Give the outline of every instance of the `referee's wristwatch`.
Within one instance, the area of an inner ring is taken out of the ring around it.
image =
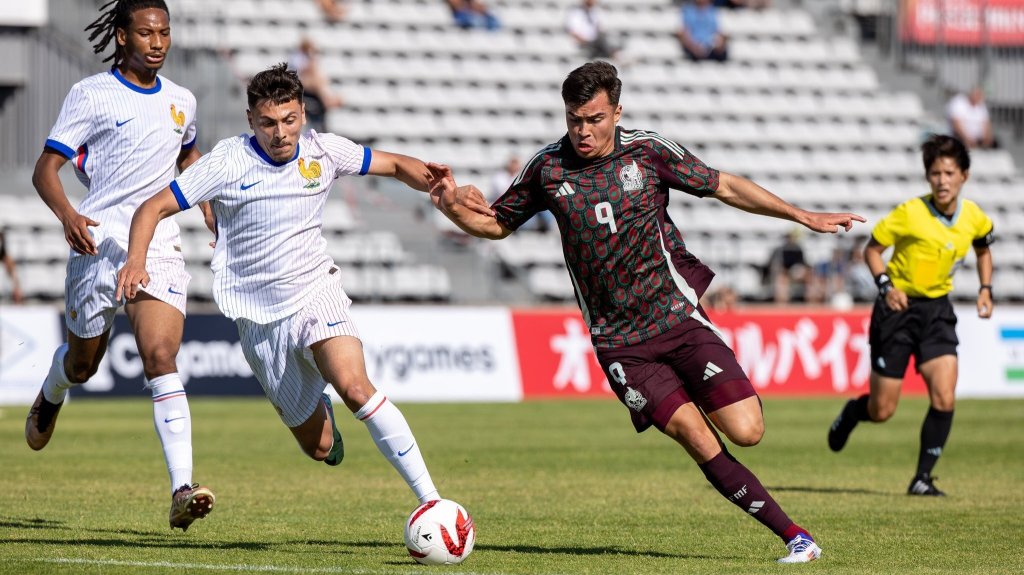
[[[894,287],[890,277],[884,271],[875,277],[875,283],[878,288],[880,296],[884,298]]]

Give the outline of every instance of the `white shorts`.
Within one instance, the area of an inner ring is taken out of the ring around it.
[[[117,284],[117,273],[126,261],[127,252],[110,238],[99,243],[97,256],[91,256],[73,253],[68,261],[65,289],[66,321],[69,331],[81,338],[97,337],[111,328],[117,310],[124,303],[115,299]],[[186,271],[183,257],[178,252],[176,256],[147,259],[146,267],[150,277],[149,286],[140,289],[157,299],[170,305],[185,315],[187,289],[192,276]]]
[[[310,346],[318,342],[338,336],[359,337],[357,328],[349,314],[350,300],[342,286],[339,274],[334,267],[329,278],[313,294],[306,305],[294,314],[268,324],[260,324],[244,318],[236,319],[243,353],[254,374],[286,426],[293,428],[303,423],[313,414],[327,385],[317,366]]]

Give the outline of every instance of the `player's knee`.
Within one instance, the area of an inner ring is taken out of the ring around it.
[[[341,398],[347,407],[354,413],[367,403],[374,392],[373,387],[369,384],[369,380],[364,377],[353,377],[345,380],[343,384],[339,385],[338,393]]]
[[[75,384],[82,384],[89,380],[98,370],[98,362],[82,359],[69,358],[65,365],[67,369],[67,376],[69,381]]]
[[[763,422],[757,421],[752,421],[729,431],[732,431],[726,434],[732,442],[737,445],[743,447],[747,447],[757,445],[763,437],[764,433],[764,427]]]
[[[146,377],[151,379],[163,375],[176,372],[176,351],[164,346],[160,346],[149,350],[144,351],[140,350],[140,359],[142,360],[144,373]]]
[[[868,410],[870,418],[874,422],[884,422],[890,419],[894,415],[896,408],[896,404],[877,404],[873,406],[869,403]]]

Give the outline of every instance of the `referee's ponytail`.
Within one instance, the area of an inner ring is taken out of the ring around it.
[[[94,53],[99,54],[103,53],[115,38],[117,29],[127,29],[131,22],[132,14],[138,10],[154,8],[170,13],[164,0],[113,0],[99,8],[103,11],[99,17],[83,30],[87,32],[91,31],[88,40],[93,43]],[[115,43],[114,51],[102,61],[113,61],[112,66],[116,67],[120,65],[124,58],[121,47]]]

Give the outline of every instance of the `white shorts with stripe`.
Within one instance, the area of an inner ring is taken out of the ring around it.
[[[109,237],[98,244],[98,254],[93,256],[74,253],[69,257],[65,287],[66,323],[71,332],[81,338],[96,337],[110,330],[117,310],[124,303],[115,299],[117,284],[117,273],[126,261],[127,252]],[[185,315],[187,289],[192,276],[186,271],[183,257],[178,251],[175,256],[148,259],[145,266],[151,278],[148,286],[140,290],[170,305]]]
[[[244,318],[236,320],[244,356],[268,397],[286,426],[293,428],[303,423],[313,414],[327,385],[317,366],[310,346],[321,341],[340,336],[359,337],[357,328],[349,314],[351,300],[344,291],[337,268],[332,268],[329,276],[300,310],[289,316],[267,324],[260,324]]]

